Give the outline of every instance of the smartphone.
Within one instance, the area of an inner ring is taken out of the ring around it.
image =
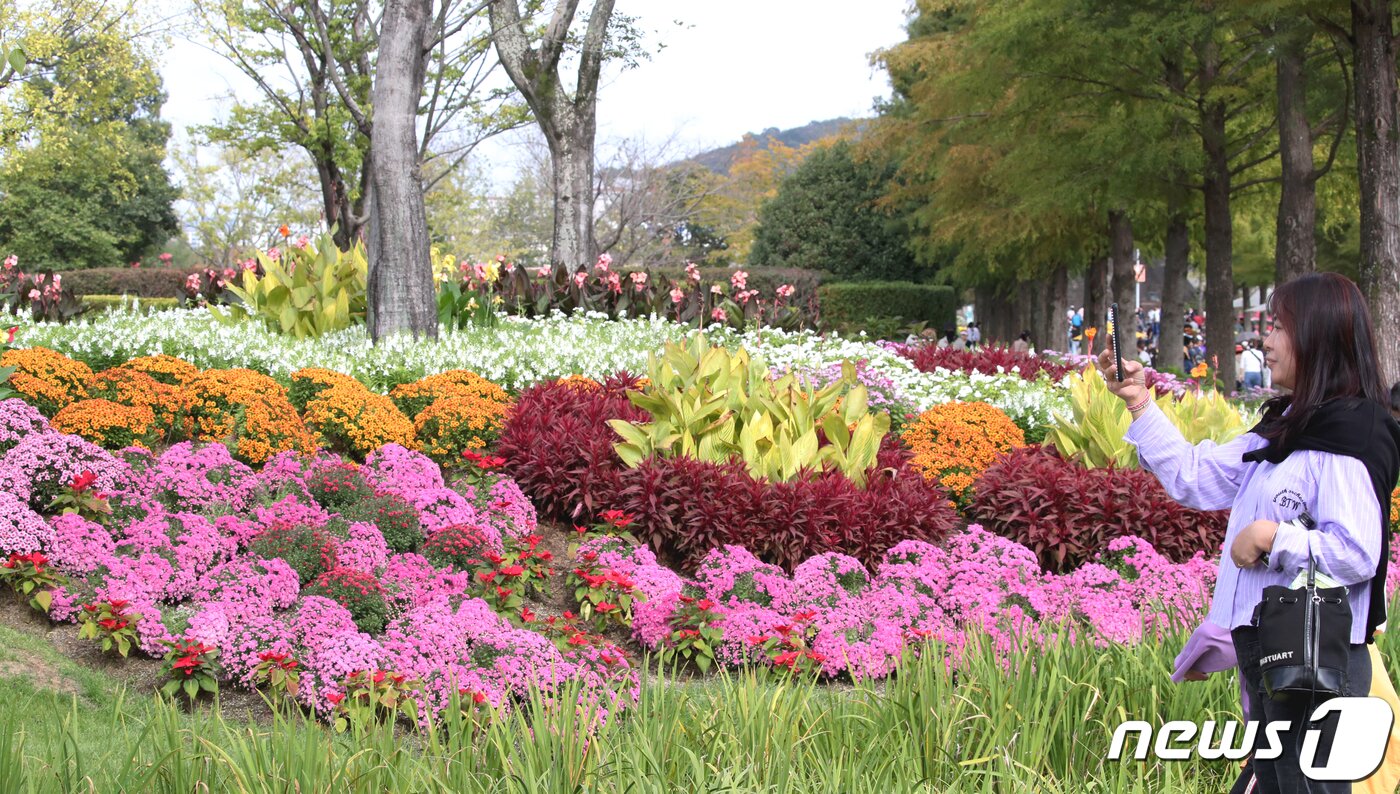
[[[1121,334],[1118,318],[1118,304],[1115,302],[1110,305],[1108,319],[1108,329],[1116,367],[1116,381],[1123,382],[1123,368]]]

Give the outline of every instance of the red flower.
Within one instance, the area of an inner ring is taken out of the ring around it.
[[[624,528],[632,523],[635,519],[635,517],[620,510],[615,509],[606,511],[601,514],[602,519],[607,523],[619,529]]]
[[[8,336],[6,344],[11,344],[14,340],[18,330],[18,326],[11,326],[7,331]]]
[[[485,694],[481,692],[473,692],[471,696],[473,703],[477,704],[481,704],[486,702],[487,698]]]
[[[817,612],[815,610],[799,611],[792,616],[795,621],[800,623],[810,621],[816,616]]]
[[[337,707],[341,704],[345,697],[345,695],[341,693],[328,692],[325,697],[332,706]]]
[[[588,642],[587,636],[580,632],[579,632],[572,635],[568,640],[568,644],[573,645],[586,645]]]
[[[129,602],[128,600],[120,599],[114,599],[109,601],[110,606],[114,611],[123,609]]]
[[[516,577],[521,576],[524,572],[524,568],[517,564],[500,569],[502,574],[508,577]]]
[[[382,670],[375,671],[373,678],[373,682],[377,684],[382,683],[386,676],[386,671]]]
[[[188,668],[190,673],[191,672],[202,664],[202,660],[193,655],[188,655],[177,660],[171,665],[175,669],[184,669]]]
[[[599,613],[608,613],[618,608],[617,605],[604,601],[597,603],[596,608]]]
[[[79,493],[83,493],[96,481],[97,477],[91,470],[86,470],[73,479],[69,486],[72,491]]]
[[[533,622],[536,616],[528,607],[523,607],[521,611],[521,617],[522,621],[528,623]]]
[[[285,238],[290,236],[290,230],[287,224],[283,223],[285,224],[280,225],[278,230],[280,235]]]
[[[715,604],[708,599],[702,599],[696,603],[696,607],[702,611],[708,611],[714,608]]]
[[[498,587],[497,590],[497,595],[499,599],[504,600],[508,598],[513,592],[513,589]]]
[[[588,532],[588,528],[584,526],[576,525],[575,524],[574,528],[576,532],[580,535],[584,535]]]
[[[796,663],[799,654],[796,651],[780,654],[773,659],[774,664],[781,667],[794,667]]]

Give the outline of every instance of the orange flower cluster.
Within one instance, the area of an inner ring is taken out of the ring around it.
[[[304,368],[292,373],[289,399],[298,411],[305,412],[309,404],[328,388],[335,386],[351,386],[364,388],[360,382],[348,375],[322,368]]]
[[[0,367],[15,367],[8,385],[23,398],[49,417],[74,402],[87,398],[93,375],[92,370],[86,365],[48,348],[35,347],[5,351],[0,357]]]
[[[188,395],[182,387],[159,381],[145,372],[124,365],[101,372],[94,376],[90,394],[93,398],[101,398],[124,406],[150,409],[153,416],[153,428],[159,437],[172,440],[184,434],[184,418],[187,411]]]
[[[120,367],[124,369],[139,371],[148,375],[158,382],[181,387],[200,374],[200,370],[194,365],[179,358],[162,354],[152,356],[144,356],[131,359]]]
[[[488,399],[474,395],[444,397],[435,401],[418,415],[415,424],[422,451],[443,464],[460,463],[464,451],[482,449],[498,437],[509,407],[509,403]]]
[[[506,404],[510,403],[510,398],[500,386],[472,372],[465,370],[450,370],[439,374],[427,376],[413,383],[399,385],[390,392],[390,397],[408,417],[415,418],[434,401],[448,397],[476,397],[484,400]]]
[[[602,385],[596,380],[580,375],[570,375],[556,380],[559,384],[576,390],[592,392],[601,389]]]
[[[78,435],[94,443],[109,449],[120,449],[130,446],[147,447],[153,431],[154,416],[151,408],[143,406],[127,406],[105,399],[85,399],[74,402],[57,412],[51,421],[51,426],[60,432]]]
[[[308,402],[303,418],[307,425],[318,432],[333,448],[361,459],[370,452],[388,443],[396,443],[411,449],[417,448],[414,425],[388,397],[370,391],[357,381],[347,378],[347,382],[321,387],[314,398]],[[294,379],[293,392],[298,388]]]
[[[1400,487],[1397,487],[1392,493],[1390,505],[1390,524],[1392,532],[1400,531]]]
[[[1024,434],[1006,414],[983,402],[953,402],[932,407],[904,428],[902,438],[906,446],[913,452],[912,463],[928,481],[940,483],[957,505],[964,507],[969,503],[974,482],[997,457],[1015,448],[1025,446]]]
[[[196,440],[225,442],[230,444],[234,457],[251,464],[260,464],[276,453],[289,450],[310,454],[317,447],[316,440],[287,398],[286,390],[271,377],[246,369],[207,370],[188,381],[189,407],[186,423],[190,436]]]

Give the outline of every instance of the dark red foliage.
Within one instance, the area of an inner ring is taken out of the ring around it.
[[[998,374],[998,367],[1010,374],[1012,366],[1019,367],[1019,376],[1026,380],[1036,380],[1042,372],[1057,382],[1074,371],[1074,367],[1037,356],[1014,352],[1008,348],[979,348],[973,351],[940,348],[932,343],[900,348],[901,355],[913,362],[917,369],[923,372],[931,372],[939,368],[955,371],[974,372],[986,374]]]
[[[958,524],[957,515],[940,490],[927,484],[917,473],[898,465],[898,449],[882,454],[882,462],[895,463],[897,468],[872,470],[867,487],[862,489],[837,472],[827,472],[783,483],[754,480],[740,462],[718,464],[686,459],[650,459],[621,475],[622,489],[616,494],[615,507],[637,516],[636,534],[662,557],[689,570],[712,548],[725,544],[741,544],[762,559],[790,569],[814,554],[831,551],[843,552],[873,565],[889,547],[907,538],[937,542]]]
[[[1199,550],[1211,555],[1221,550],[1227,519],[1226,511],[1199,511],[1184,507],[1169,497],[1153,474],[1137,469],[1088,469],[1061,458],[1052,450],[1032,445],[1012,451],[991,465],[976,483],[971,516],[988,530],[1025,545],[1037,554],[1045,570],[1063,571],[1075,568],[1106,547],[1110,539],[1131,534],[1150,542],[1158,552],[1177,562],[1186,560]]]
[[[619,477],[624,467],[612,448],[621,438],[605,423],[612,418],[645,423],[649,418],[646,412],[631,405],[624,392],[636,386],[636,378],[622,373],[607,380],[601,390],[588,390],[575,385],[552,382],[534,386],[522,393],[505,421],[497,446],[497,453],[506,459],[506,470],[535,504],[540,516],[572,523],[601,512],[619,488]]]

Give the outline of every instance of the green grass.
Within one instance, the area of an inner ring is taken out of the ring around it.
[[[641,702],[586,739],[589,713],[554,707],[542,696],[482,726],[449,717],[426,732],[374,730],[360,737],[332,732],[297,715],[279,716],[269,726],[225,720],[214,708],[189,711],[149,696],[126,694],[106,677],[62,658],[46,641],[0,627],[0,643],[8,659],[26,658],[73,684],[77,695],[36,688],[22,676],[0,679],[0,792],[34,792],[583,792],[733,791],[738,792],[1162,792],[1223,791],[1235,773],[1229,762],[1104,762],[1113,729],[1124,719],[1228,719],[1237,709],[1233,677],[1216,675],[1206,682],[1175,685],[1167,679],[1182,636],[1135,648],[1062,645],[1015,656],[1009,673],[976,641],[956,684],[937,661],[918,661],[884,683],[838,687],[772,679],[746,672],[725,673],[692,685],[653,675],[643,685]]]

